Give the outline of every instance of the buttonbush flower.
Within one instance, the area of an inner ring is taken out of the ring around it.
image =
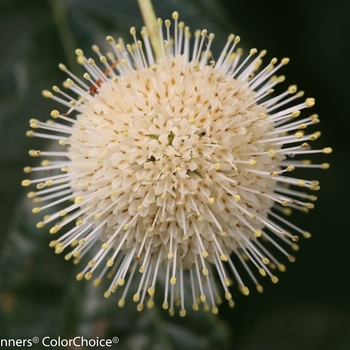
[[[76,279],[93,279],[95,286],[99,286],[106,275],[111,279],[104,297],[121,289],[119,307],[132,298],[140,311],[145,305],[153,307],[155,294],[164,295],[163,306],[173,315],[178,304],[181,316],[185,316],[188,300],[196,311],[201,305],[217,314],[222,295],[233,306],[231,285],[235,284],[244,295],[249,295],[249,284],[254,284],[259,293],[264,290],[258,279],[267,275],[275,284],[278,280],[274,270],[284,271],[283,256],[294,262],[289,250],[297,250],[298,236],[310,237],[309,233],[288,221],[285,217],[293,209],[305,212],[314,207],[315,192],[320,183],[292,176],[296,168],[328,168],[328,164],[312,164],[300,157],[316,153],[331,153],[330,148],[312,150],[309,143],[321,136],[319,132],[307,132],[308,127],[319,122],[317,114],[301,116],[303,110],[312,107],[316,101],[312,98],[301,99],[303,95],[293,84],[277,95],[272,89],[286,79],[275,74],[290,60],[286,57],[279,61],[275,58],[262,67],[262,59],[266,52],[253,49],[245,56],[238,46],[240,36],[229,35],[226,44],[216,59],[210,54],[214,35],[204,30],[195,32],[192,41],[190,29],[178,20],[178,12],[173,12],[173,21],[158,19],[158,55],[152,47],[147,28],[142,28],[140,41],[135,28],[131,28],[131,45],[107,36],[112,51],[103,56],[98,46],[92,46],[97,58],[87,58],[81,49],[76,50],[78,63],[87,71],[82,78],[77,77],[62,64],[58,67],[69,76],[62,84],[71,94],[55,86],[42,94],[69,109],[68,114],[54,109],[48,122],[31,119],[27,136],[52,139],[63,149],[50,151],[32,150],[28,153],[34,157],[44,157],[39,167],[25,167],[25,173],[39,173],[36,178],[23,180],[23,186],[36,185],[38,190],[27,195],[37,203],[32,212],[44,215],[37,228],[48,227],[51,234],[64,232],[49,244],[58,253],[65,252],[65,259],[78,263],[87,253],[90,257]],[[184,278],[189,280],[189,293],[185,293]]]

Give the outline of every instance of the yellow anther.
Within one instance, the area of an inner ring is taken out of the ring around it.
[[[134,302],[139,302],[140,298],[140,294],[139,293],[135,293],[137,294],[134,294],[133,299]]]
[[[202,255],[205,259],[208,255],[208,252],[205,250],[202,251]]]
[[[271,157],[273,157],[275,155],[275,151],[271,149],[271,150],[268,151],[268,155]]]
[[[253,48],[251,49],[249,54],[252,55],[256,54],[257,53],[257,49],[255,48]]]
[[[113,266],[114,262],[114,260],[113,259],[109,259],[106,264],[106,266],[110,267]]]
[[[294,118],[299,116],[301,112],[299,111],[301,110],[294,110],[292,113],[292,117],[294,117]]]
[[[249,294],[249,290],[248,287],[244,286],[241,288],[241,290],[242,294],[246,296],[250,295]]]
[[[36,196],[36,192],[31,191],[31,193],[30,191],[27,195],[27,197],[31,199],[35,197]]]
[[[148,309],[149,309],[153,308],[154,304],[154,301],[150,299],[150,300],[147,301],[147,305],[146,303]]]
[[[296,244],[292,244],[291,246],[292,250],[297,251],[299,250],[299,246]]]
[[[49,232],[51,233],[49,234],[54,234],[58,232],[61,228],[59,225],[56,225],[52,227]]]
[[[130,30],[130,34],[134,36],[135,34],[136,36],[136,28],[135,27],[131,27]]]
[[[92,272],[90,271],[91,272],[87,272],[84,277],[85,277],[86,280],[90,280],[92,276]]]
[[[226,291],[225,296],[226,300],[228,300],[232,299],[232,297],[231,293],[227,292]]]
[[[86,80],[90,81],[91,79],[91,77],[89,73],[84,73],[83,76]]]
[[[106,39],[108,43],[109,41],[110,45],[111,43],[115,43],[114,38],[111,36],[107,36]]]
[[[68,261],[69,260],[72,258],[72,254],[70,253],[69,253],[65,255],[64,259]]]
[[[305,231],[302,233],[304,238],[308,239],[312,237],[311,236],[310,232]]]
[[[202,271],[203,275],[206,276],[209,274],[209,270],[206,268],[205,267]]]
[[[54,248],[57,244],[58,242],[55,240],[54,240],[50,242],[49,245],[50,248]]]
[[[265,277],[266,276],[266,272],[263,268],[259,268],[259,271],[260,275],[264,276]]]
[[[198,311],[199,309],[198,304],[194,303],[192,306],[192,308],[194,311]]]
[[[269,264],[269,262],[270,262],[268,258],[264,257],[263,256],[262,261],[265,265]]]
[[[233,300],[232,299],[228,301],[229,307],[232,308],[233,308],[235,304]]]
[[[209,204],[214,204],[215,203],[215,199],[213,197],[209,197],[208,200]]]
[[[65,71],[67,71],[67,67],[63,64],[61,62],[58,66],[60,70]]]
[[[45,183],[40,183],[38,184],[37,184],[36,188],[40,190],[44,188],[45,188]]]
[[[323,153],[328,154],[332,153],[332,148],[328,147],[327,147],[323,149]]]
[[[257,229],[254,231],[254,235],[257,237],[261,237],[262,233],[261,230]]]
[[[295,138],[299,139],[303,137],[304,136],[304,132],[300,131],[296,132],[294,136],[295,136]]]
[[[185,317],[186,315],[186,310],[182,309],[181,309],[179,313],[180,317]]]
[[[278,283],[279,280],[276,276],[272,275],[271,277],[271,281],[275,284]]]
[[[172,14],[172,18],[175,20],[178,20],[179,16],[178,12],[176,11],[175,10]]]
[[[29,187],[27,186],[31,185],[31,181],[28,179],[24,180],[21,182],[21,184],[23,187]]]
[[[255,165],[256,163],[257,162],[253,159],[250,159],[249,162],[250,165]]]
[[[48,180],[45,182],[45,186],[49,186],[48,187],[53,185],[54,183],[54,181],[52,180]]]
[[[56,249],[55,250],[56,255],[57,254],[61,254],[62,253],[64,249],[61,245],[57,245]]]
[[[262,293],[263,292],[263,288],[260,284],[256,284],[256,288],[259,293]]]
[[[214,167],[216,170],[220,170],[221,166],[220,167],[220,163],[216,163],[215,165],[214,163]]]
[[[39,150],[31,150],[28,152],[31,157],[37,157],[42,156],[42,152]]]
[[[285,272],[286,270],[286,266],[283,264],[278,264],[278,266],[277,266],[279,271],[281,272]]]
[[[82,56],[78,56],[77,59],[77,63],[81,65],[84,65],[85,63],[85,58]]]
[[[100,286],[102,282],[102,279],[100,278],[96,278],[93,282],[93,286],[96,287]]]
[[[42,93],[43,97],[48,98],[52,98],[52,96],[53,96],[51,92],[47,90],[43,90]]]
[[[294,256],[290,255],[289,254],[288,259],[290,262],[295,262],[295,260],[296,260]]]
[[[37,228],[41,228],[45,226],[45,222],[41,221],[37,223],[36,226]]]
[[[228,258],[225,254],[221,254],[220,257],[221,260],[225,262],[229,261],[228,260]]]
[[[82,251],[80,250],[75,250],[73,254],[73,257],[77,258],[80,257]]]
[[[75,50],[76,55],[79,56],[83,56],[83,50],[78,48],[78,49]]]
[[[176,278],[174,275],[172,278],[171,276],[170,283],[171,285],[175,285],[176,283]]]
[[[217,306],[213,306],[211,310],[213,314],[218,314],[219,311]]]
[[[239,202],[241,200],[241,196],[236,194],[236,195],[233,196],[235,201],[235,202]]]
[[[79,282],[80,281],[83,279],[84,275],[83,273],[78,273],[80,274],[77,274],[76,278]]]

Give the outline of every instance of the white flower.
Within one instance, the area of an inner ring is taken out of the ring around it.
[[[291,177],[289,173],[298,167],[328,168],[328,164],[312,165],[302,160],[292,160],[292,156],[316,153],[330,153],[332,149],[311,150],[308,142],[318,138],[319,133],[305,134],[306,127],[319,122],[317,115],[299,117],[301,110],[314,106],[314,98],[293,102],[304,94],[291,85],[284,93],[270,97],[274,86],[284,81],[284,77],[274,74],[289,61],[286,57],[279,62],[274,58],[264,69],[259,69],[265,52],[251,49],[247,57],[242,57],[242,49],[235,49],[241,38],[230,35],[224,48],[215,62],[211,57],[210,48],[215,35],[196,30],[194,44],[190,50],[190,31],[174,12],[174,35],[170,34],[171,21],[165,21],[166,30],[163,35],[162,21],[158,20],[162,57],[155,59],[146,29],[142,29],[142,42],[137,39],[135,28],[131,29],[134,44],[125,46],[121,39],[116,43],[112,37],[106,37],[114,52],[103,56],[97,46],[92,46],[104,68],[85,57],[82,50],[76,50],[78,62],[85,67],[84,81],[73,75],[62,63],[59,68],[70,76],[63,84],[79,97],[72,97],[54,86],[54,93],[45,90],[42,94],[79,113],[75,119],[56,110],[50,112],[55,121],[42,122],[31,119],[31,128],[49,131],[45,134],[30,130],[27,135],[57,140],[66,149],[49,152],[31,149],[30,156],[50,157],[38,167],[26,167],[25,172],[42,172],[43,176],[33,180],[23,180],[23,186],[35,184],[40,191],[28,193],[39,205],[32,212],[48,214],[36,226],[40,228],[49,224],[51,235],[61,230],[65,233],[49,244],[59,253],[68,250],[65,259],[74,258],[76,263],[91,250],[94,255],[76,279],[95,277],[94,284],[99,285],[106,274],[112,273],[112,281],[105,294],[106,298],[120,286],[124,288],[118,305],[124,306],[127,294],[132,293],[140,311],[147,297],[147,307],[152,307],[158,277],[163,275],[165,286],[163,307],[174,313],[174,299],[180,300],[180,315],[185,316],[185,299],[192,300],[195,311],[201,302],[216,314],[220,294],[219,283],[230,306],[234,305],[229,287],[234,281],[245,296],[250,292],[240,270],[246,270],[259,292],[263,290],[255,274],[269,276],[275,284],[278,280],[272,271],[276,268],[284,272],[285,267],[264,245],[267,240],[281,254],[294,261],[287,248],[297,249],[298,235],[311,236],[284,218],[291,208],[303,211],[313,208],[315,196],[305,193],[303,189],[319,190],[318,182]],[[184,274],[190,275],[192,295],[184,295]],[[131,279],[139,279],[137,290],[129,291]],[[55,212],[54,207],[62,202],[66,206]]]

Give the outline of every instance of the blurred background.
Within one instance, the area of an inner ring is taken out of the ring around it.
[[[136,0],[0,0],[0,274],[0,338],[71,337],[77,335],[105,338],[117,336],[121,339],[116,349],[224,349],[247,350],[350,350],[349,208],[348,160],[349,154],[350,86],[349,81],[350,3],[345,0],[280,1],[276,0],[153,0],[157,16],[170,19],[172,11],[178,10],[181,18],[192,30],[205,28],[216,34],[213,51],[217,54],[230,33],[240,34],[244,48],[268,49],[266,62],[273,57],[291,57],[291,63],[280,72],[287,76],[287,85],[296,84],[317,102],[311,113],[320,114],[322,135],[315,148],[333,147],[332,155],[315,157],[320,162],[330,162],[330,170],[305,171],[305,178],[320,180],[321,186],[315,208],[307,216],[294,214],[290,220],[314,234],[310,240],[301,240],[296,262],[288,265],[277,286],[265,281],[263,294],[252,291],[248,298],[234,290],[235,308],[230,310],[224,302],[218,315],[188,312],[186,318],[170,317],[160,308],[138,313],[133,303],[120,310],[116,304],[117,298],[103,299],[103,290],[94,288],[90,282],[76,282],[75,275],[79,269],[48,248],[49,234],[44,230],[35,229],[36,220],[31,213],[31,204],[20,184],[25,177],[23,167],[34,163],[28,155],[28,149],[45,147],[45,141],[25,137],[29,118],[48,119],[50,111],[58,106],[52,101],[42,98],[41,91],[63,81],[67,77],[56,67],[60,61],[79,73],[75,60],[74,48],[79,47],[88,53],[95,42],[104,49],[106,35],[123,36],[128,42],[130,26],[142,27],[142,22]]]

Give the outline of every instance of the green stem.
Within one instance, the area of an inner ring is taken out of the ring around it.
[[[151,0],[138,0],[138,2],[143,19],[145,24],[147,28],[153,50],[156,57],[156,58],[160,58],[161,56],[161,46],[157,21],[154,9]]]
[[[78,74],[80,73],[80,67],[77,62],[75,56],[74,52],[76,48],[75,41],[70,27],[67,15],[66,8],[62,0],[48,0],[49,5],[51,9],[52,15],[62,44],[69,67],[69,68],[73,73]]]

